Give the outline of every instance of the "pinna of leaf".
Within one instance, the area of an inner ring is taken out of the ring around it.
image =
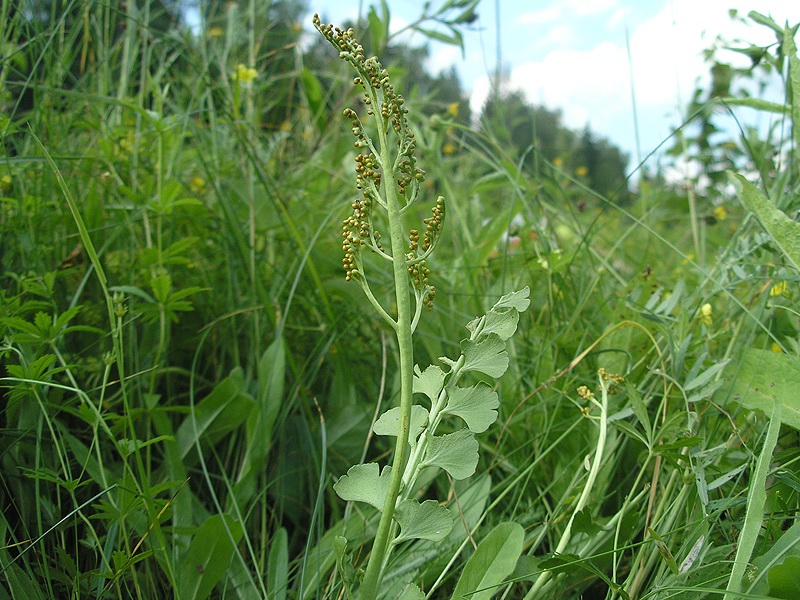
[[[530,305],[528,288],[503,296],[488,313],[468,323],[469,337],[461,342],[461,355],[455,360],[440,358],[443,368],[432,364],[423,371],[413,363],[412,335],[419,323],[423,305],[430,308],[435,296],[427,261],[435,248],[445,217],[445,199],[438,196],[422,229],[403,230],[402,216],[419,199],[424,173],[417,165],[416,141],[408,125],[404,98],[394,89],[387,72],[376,57],[367,58],[353,31],[323,24],[315,14],[313,25],[339,51],[339,56],[355,70],[354,84],[362,87],[366,117],[376,121],[371,129],[353,109],[345,109],[344,116],[350,119],[355,140],[356,187],[361,195],[351,204],[352,212],[342,225],[345,278],[360,285],[370,303],[396,334],[400,374],[400,405],[385,412],[374,425],[375,434],[397,437],[392,464],[381,469],[377,463],[353,465],[333,486],[343,500],[365,502],[381,512],[378,528],[358,595],[360,599],[375,599],[393,547],[404,540],[419,539],[441,541],[453,527],[454,519],[448,508],[432,500],[416,501],[416,481],[424,468],[444,469],[454,479],[465,479],[476,472],[479,446],[474,434],[483,432],[497,419],[498,396],[486,382],[468,387],[457,385],[464,374],[473,372],[496,378],[503,375],[510,364],[505,343],[516,330],[520,313]],[[363,253],[365,248],[392,265],[396,312],[393,317],[371,290]],[[437,429],[446,417],[454,430],[437,436]],[[385,244],[377,224],[388,226],[389,244]],[[414,393],[426,398],[425,405],[413,403]]]

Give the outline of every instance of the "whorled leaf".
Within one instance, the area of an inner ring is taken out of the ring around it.
[[[467,340],[461,341],[462,353],[465,359],[463,371],[478,371],[496,379],[504,374],[509,364],[509,358],[505,348],[505,342],[495,333],[491,333],[485,337],[481,336],[477,341]]]
[[[337,494],[345,501],[360,501],[371,505],[382,511],[390,483],[391,467],[387,465],[379,474],[379,465],[375,463],[353,465],[333,486]]]
[[[406,499],[399,503],[396,508],[394,517],[401,529],[395,543],[411,539],[425,539],[437,542],[445,538],[453,528],[453,519],[449,510],[434,500],[427,500],[421,503],[413,499]]]
[[[413,382],[413,393],[420,393],[424,394],[430,399],[432,403],[435,403],[444,385],[446,374],[440,367],[433,365],[428,366],[424,371],[420,371],[419,366],[415,365],[414,370],[415,372]]]
[[[374,434],[381,435],[396,436],[399,428],[400,414],[400,407],[395,407],[383,413],[374,424],[373,428]],[[428,410],[419,405],[413,405],[411,414],[409,434],[411,444],[417,439],[427,424],[429,415]]]
[[[429,435],[427,451],[424,462],[425,466],[435,466],[444,469],[456,480],[464,479],[474,474],[478,461],[478,443],[470,429],[462,429],[453,433],[440,436]]]
[[[496,409],[499,405],[498,395],[486,384],[480,383],[468,388],[454,386],[448,389],[448,400],[442,414],[451,414],[462,418],[473,433],[480,433],[486,431],[491,424],[495,422],[498,413]]]

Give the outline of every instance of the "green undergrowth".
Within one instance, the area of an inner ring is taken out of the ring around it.
[[[346,502],[333,489],[353,465],[390,464],[395,443],[371,429],[382,412],[399,405],[402,385],[396,336],[342,268],[341,227],[355,198],[352,125],[341,109],[361,103],[345,65],[326,53],[307,59],[293,15],[266,14],[256,1],[221,9],[198,34],[174,28],[158,3],[69,3],[38,20],[2,1],[0,83],[0,440],[0,598],[341,598],[361,582],[381,514],[374,505]],[[800,70],[793,30],[754,13],[750,18],[776,35],[772,46],[743,48],[755,66],[732,76],[734,81],[781,73],[787,94],[777,104],[738,94],[734,85],[722,96],[697,97],[691,116],[710,124],[723,111],[758,110],[775,124],[767,131],[744,127],[718,143],[689,127],[676,134],[680,156],[698,162],[705,178],[677,185],[645,168],[626,202],[593,192],[578,175],[553,164],[535,174],[500,132],[466,125],[404,84],[411,78],[387,65],[395,87],[403,93],[425,179],[418,185],[425,204],[402,217],[420,224],[439,195],[447,199],[446,225],[428,262],[436,301],[421,314],[413,343],[414,363],[426,368],[469,347],[467,325],[513,290],[531,290],[514,335],[503,340],[509,366],[498,374],[472,373],[470,382],[497,394],[496,423],[472,429],[479,458],[473,473],[421,470],[413,500],[446,508],[453,528],[435,539],[400,539],[386,558],[379,598],[633,598],[797,597],[800,530],[798,281]],[[426,22],[454,45],[474,3],[452,2]],[[376,299],[391,317],[397,313],[391,265],[374,262],[369,279]],[[389,7],[380,3],[357,34],[383,49],[388,35]]]

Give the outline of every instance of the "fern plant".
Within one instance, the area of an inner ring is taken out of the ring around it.
[[[384,412],[373,426],[374,434],[396,437],[392,464],[381,468],[376,462],[355,465],[333,485],[341,499],[370,504],[382,514],[357,597],[363,600],[376,599],[393,547],[411,539],[443,540],[453,527],[454,518],[449,509],[435,500],[417,501],[417,481],[424,468],[444,469],[456,481],[474,475],[479,459],[476,434],[486,431],[497,418],[498,395],[487,382],[459,386],[464,376],[472,371],[495,379],[503,375],[510,363],[505,343],[516,331],[520,313],[529,307],[529,288],[504,295],[489,312],[466,325],[470,336],[461,342],[461,354],[456,359],[440,358],[442,366],[432,365],[424,369],[414,365],[412,337],[419,324],[423,307],[430,307],[435,297],[427,261],[435,248],[445,217],[445,198],[438,196],[423,229],[404,230],[404,216],[418,200],[425,174],[417,165],[415,137],[409,128],[404,100],[391,84],[388,73],[376,57],[366,58],[352,31],[322,23],[316,14],[313,20],[316,29],[338,50],[339,56],[355,70],[354,84],[362,87],[366,115],[375,121],[370,129],[354,109],[345,109],[344,115],[351,120],[356,149],[356,186],[361,196],[352,203],[352,214],[342,223],[345,279],[356,282],[396,336],[400,379],[400,405]],[[363,252],[367,251],[392,264],[395,310],[386,309],[371,288]],[[439,434],[439,427],[446,421],[457,425],[452,432]],[[522,548],[522,528],[515,524],[513,537]],[[378,226],[388,225],[388,245],[384,245]],[[409,598],[422,597],[415,585],[403,595]],[[339,555],[344,556],[344,539],[339,542]],[[424,399],[422,403],[414,403],[414,394]]]

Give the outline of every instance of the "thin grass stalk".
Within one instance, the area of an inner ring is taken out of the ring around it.
[[[767,498],[766,489],[766,480],[769,473],[772,456],[777,443],[781,424],[782,402],[776,398],[773,403],[773,409],[770,418],[765,441],[755,467],[755,471],[749,487],[745,519],[738,540],[738,545],[724,600],[733,600],[738,597],[742,589],[744,576],[760,533],[764,517],[764,510]]]

